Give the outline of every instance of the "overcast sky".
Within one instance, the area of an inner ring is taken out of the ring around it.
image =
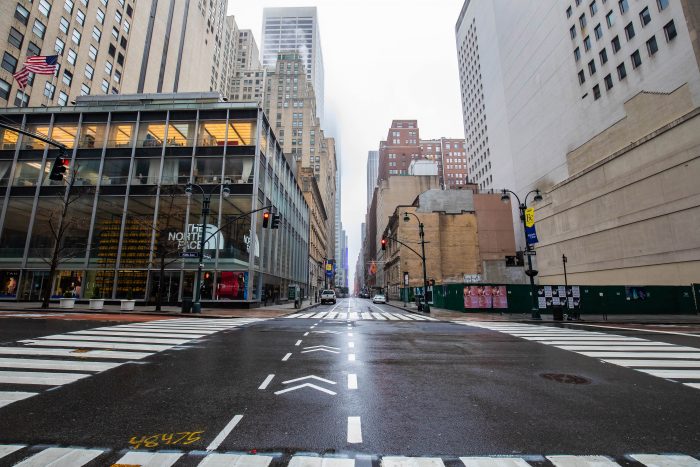
[[[348,236],[350,280],[349,284],[352,291],[355,265],[360,247],[360,230],[366,211],[366,164],[368,151],[378,149],[379,142],[386,138],[392,119],[417,119],[421,138],[464,137],[463,132],[454,27],[464,0],[255,0],[251,1],[229,0],[228,13],[235,15],[239,28],[252,30],[260,47],[263,7],[296,6],[317,6],[325,73],[325,121],[321,125],[339,141],[337,150],[342,168],[342,222]]]

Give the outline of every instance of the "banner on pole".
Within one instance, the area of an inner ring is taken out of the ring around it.
[[[534,208],[527,208],[525,211],[525,222],[526,240],[528,245],[538,243],[538,241],[535,224],[535,215]]]

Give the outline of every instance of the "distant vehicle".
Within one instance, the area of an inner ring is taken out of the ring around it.
[[[328,302],[335,304],[336,302],[336,295],[334,291],[329,289],[327,290],[323,290],[321,294],[321,304]]]
[[[378,303],[386,303],[386,299],[385,295],[381,294],[376,294],[372,299],[373,303],[377,304]]]
[[[370,294],[367,292],[361,292],[359,296],[361,298],[368,298],[366,299],[370,298]]]

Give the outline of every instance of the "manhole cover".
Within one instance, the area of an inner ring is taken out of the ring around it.
[[[578,384],[576,385],[585,384],[590,384],[590,380],[580,376],[568,374],[554,373],[547,373],[539,375],[545,379],[565,384]]]

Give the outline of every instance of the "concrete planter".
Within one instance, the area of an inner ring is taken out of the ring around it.
[[[102,310],[104,306],[104,299],[90,299],[89,304],[89,308],[92,310]]]
[[[72,309],[74,308],[76,299],[74,298],[60,298],[60,308],[68,309]]]
[[[121,305],[120,309],[123,311],[133,311],[135,307],[135,300],[121,300]]]

